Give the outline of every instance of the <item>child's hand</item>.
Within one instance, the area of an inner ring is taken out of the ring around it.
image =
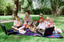
[[[40,28],[37,29],[40,30]]]
[[[34,24],[38,23],[36,22],[38,21],[34,22]]]

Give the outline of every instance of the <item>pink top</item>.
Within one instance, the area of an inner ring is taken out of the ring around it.
[[[55,23],[53,22],[48,22],[51,24],[47,25],[50,27],[55,25]]]

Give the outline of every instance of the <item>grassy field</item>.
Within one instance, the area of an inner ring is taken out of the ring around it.
[[[0,42],[64,42],[64,38],[61,39],[57,38],[50,38],[38,37],[30,36],[18,35],[11,35],[9,36],[5,35],[0,26]],[[58,28],[62,29],[64,32],[64,16],[56,17],[51,16],[53,15],[44,15],[44,18],[46,18],[46,16],[49,16],[54,18],[54,21],[57,27]],[[2,23],[7,27],[5,28],[10,29],[13,24],[13,22],[9,22],[11,23]],[[11,18],[11,16],[0,16],[0,20],[12,19]],[[39,15],[31,15],[33,20],[33,21],[37,21],[39,19]],[[21,20],[24,16],[25,15],[20,15]],[[60,34],[64,37],[64,33]]]

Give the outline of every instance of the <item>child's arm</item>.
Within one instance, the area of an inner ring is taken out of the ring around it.
[[[36,21],[33,23],[36,24],[38,22]]]

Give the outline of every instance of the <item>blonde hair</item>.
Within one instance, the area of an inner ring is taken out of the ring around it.
[[[47,15],[46,19],[50,20],[50,17],[48,16]]]

